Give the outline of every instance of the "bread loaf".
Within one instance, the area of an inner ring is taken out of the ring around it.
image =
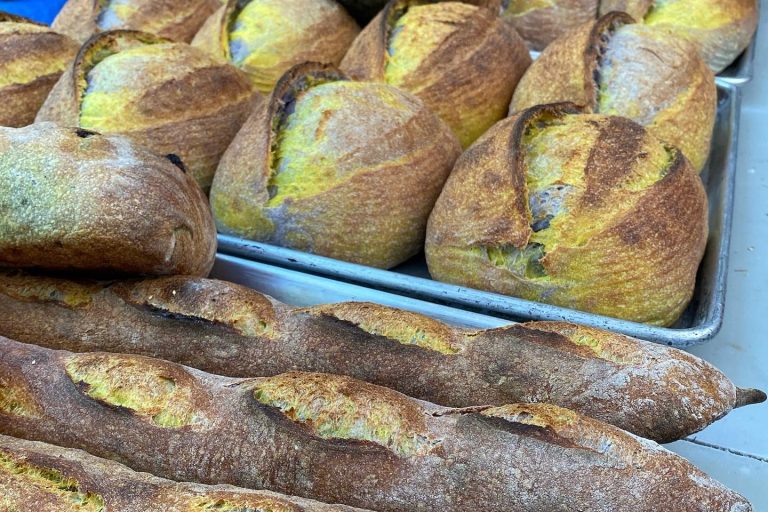
[[[106,511],[127,512],[353,512],[359,509],[338,505],[328,505],[313,501],[266,491],[247,490],[226,485],[216,486],[175,482],[136,472],[116,462],[92,456],[80,450],[68,449],[44,443],[27,441],[0,435],[0,510],[7,512],[102,512]]]
[[[53,23],[53,28],[69,35],[82,43],[95,33],[118,29],[128,29],[149,32],[180,42],[189,42],[203,23],[221,4],[221,0],[68,0],[59,13]]]
[[[151,153],[122,137],[104,136],[82,129],[60,127],[51,123],[39,123],[23,128],[0,128],[0,267],[30,267],[110,273],[157,275],[174,274],[206,275],[212,267],[216,248],[215,228],[206,198],[175,155],[164,158]]]
[[[228,61],[246,73],[256,89],[265,94],[269,94],[281,76],[293,66],[307,61],[339,64],[345,53],[360,30],[356,23],[335,0],[229,0],[208,19],[191,43],[222,60]]]
[[[537,105],[567,101],[586,106],[589,112],[627,117],[640,124],[659,139],[679,148],[697,170],[701,171],[709,155],[717,107],[717,92],[713,74],[699,54],[694,44],[667,31],[634,22],[631,17],[623,13],[613,12],[577,28],[549,45],[523,76],[510,104],[510,112],[514,113]]]
[[[68,37],[52,30],[48,27],[24,18],[0,12],[0,98],[0,126],[22,127],[32,123],[38,110],[68,64],[76,55],[79,45]]]
[[[357,37],[341,63],[341,69],[354,79],[384,82],[410,92],[419,98],[453,130],[463,147],[467,147],[497,121],[503,118],[515,87],[531,61],[527,48],[515,30],[498,17],[498,5],[488,8],[481,2],[470,2],[448,1],[392,0],[384,9]]]
[[[253,290],[223,281],[178,277],[105,284],[78,282],[6,272],[0,275],[0,334],[19,341],[80,352],[101,351],[131,353],[174,361],[218,374],[240,377],[270,376],[293,370],[342,374],[398,390],[408,395],[449,406],[501,405],[512,402],[550,402],[612,424],[644,437],[667,442],[699,430],[737,406],[766,398],[758,392],[737,389],[727,378],[708,363],[684,352],[587,327],[555,322],[535,322],[482,331],[452,327],[417,314],[368,303],[343,303],[293,309]]]
[[[752,509],[746,500],[708,477],[682,458],[646,440],[556,406],[537,404],[451,409],[413,399],[392,390],[342,376],[308,373],[288,373],[266,378],[238,379],[219,377],[158,359],[103,353],[71,354],[0,339],[0,433],[83,449],[95,455],[123,462],[133,469],[176,480],[221,483],[263,489],[386,512],[413,510],[520,512],[564,509],[587,511],[657,511],[744,512]]]
[[[121,134],[161,156],[171,153],[179,156],[203,190],[207,191],[220,158],[249,114],[252,103],[260,101],[260,94],[254,93],[246,75],[227,62],[221,61],[201,50],[182,43],[175,43],[147,33],[122,30],[115,30],[95,35],[82,46],[75,61],[63,74],[40,109],[35,121],[50,121],[69,126],[76,126],[106,134]]]
[[[421,252],[428,215],[460,151],[460,146],[448,127],[416,97],[387,84],[353,81],[333,67],[314,63],[307,63],[293,67],[279,81],[268,101],[257,106],[224,154],[217,169],[210,195],[211,205],[219,232],[371,266],[390,268]]]
[[[499,122],[459,158],[430,216],[424,252],[431,276],[436,280],[632,321],[669,326],[680,317],[693,295],[697,271],[705,249],[708,231],[706,191],[697,173],[679,150],[659,140],[638,124],[621,116],[585,114],[572,103],[533,106]]]

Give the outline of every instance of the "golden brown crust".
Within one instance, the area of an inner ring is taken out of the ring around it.
[[[540,124],[557,123],[564,106],[538,106],[498,123],[481,141],[459,159],[431,215],[426,242],[427,262],[434,279],[637,321],[666,325],[676,321],[692,296],[696,272],[707,240],[707,199],[701,180],[679,151],[666,147],[635,123],[620,117],[589,115],[571,117],[583,127],[569,132],[570,142],[582,137],[588,149],[584,152],[570,144],[538,150],[571,162],[571,180],[582,181],[562,213],[558,213],[560,239],[545,245],[528,245],[534,221],[530,210],[511,212],[501,203],[523,196],[526,207],[531,204],[527,187],[518,190],[509,174],[527,176],[527,168],[518,164],[522,147],[513,136],[519,129],[538,129]],[[573,181],[559,182],[565,187],[573,186]],[[658,156],[648,160],[651,151]],[[500,229],[515,224],[512,230]],[[561,111],[553,116],[552,109]],[[523,218],[509,217],[524,214]]]
[[[381,84],[367,84],[365,93],[378,102],[379,96],[389,98],[398,106],[378,112],[373,116],[357,103],[353,107],[333,106],[328,107],[324,133],[315,135],[316,139],[332,139],[338,154],[326,155],[339,161],[337,175],[344,178],[334,185],[298,198],[290,197],[278,205],[270,204],[270,180],[274,174],[274,155],[280,143],[277,135],[286,116],[285,108],[306,90],[320,84],[346,81],[344,75],[332,66],[309,63],[292,68],[278,83],[269,100],[257,106],[221,159],[211,192],[211,203],[219,231],[345,260],[385,268],[393,266],[416,254],[422,246],[426,218],[459,151],[458,145],[447,127],[417,99],[393,87]],[[340,124],[342,119],[354,119],[360,129],[353,135]],[[344,137],[344,148],[339,141],[338,132]],[[362,218],[367,229],[360,229]]]
[[[176,482],[137,472],[117,462],[92,456],[85,452],[44,443],[23,440],[0,435],[0,506],[4,510],[34,510],[38,512],[83,512],[107,510],[126,512],[203,512],[207,510],[230,512],[253,510],[276,512],[352,512],[361,510],[341,505],[328,505],[315,501],[264,491],[254,491],[225,485],[213,486],[182,482]]]
[[[515,0],[503,0],[501,17],[518,31],[531,50],[541,51],[551,43],[578,26],[596,18],[599,4],[599,0],[561,0],[547,1]]]
[[[37,112],[52,88],[77,51],[78,44],[66,36],[25,18],[0,12],[0,95],[3,99],[0,109],[0,126],[22,127],[32,123]]]
[[[510,112],[516,112],[536,105],[560,101],[568,101],[587,106],[591,112],[625,116],[641,124],[657,137],[681,149],[698,171],[702,169],[708,157],[716,113],[717,94],[713,75],[694,47],[686,41],[662,30],[633,24],[633,19],[624,13],[612,12],[594,22],[586,23],[550,45],[522,78],[510,105]]]
[[[336,375],[294,374],[261,379],[233,380],[180,367],[195,380],[195,388],[209,395],[216,411],[206,428],[159,427],[132,413],[100,403],[75,386],[64,368],[76,356],[2,339],[0,343],[0,376],[12,368],[21,368],[22,382],[30,387],[46,412],[45,423],[0,411],[1,433],[84,449],[93,454],[129,463],[132,468],[175,479],[236,484],[389,512],[420,507],[430,510],[460,511],[478,507],[489,512],[547,510],[564,501],[576,509],[598,511],[635,510],[642,512],[657,510],[749,512],[748,501],[712,480],[685,460],[651,442],[553,405],[531,404],[496,408],[448,409]],[[126,383],[121,392],[130,396],[141,390]],[[573,474],[586,475],[580,486],[573,486]],[[356,478],[349,478],[349,468],[355,468]],[[133,358],[137,366],[145,363],[139,358]]]
[[[258,93],[253,92],[246,76],[231,65],[219,62],[203,52],[185,44],[168,42],[153,35],[130,31],[110,31],[92,37],[81,49],[73,65],[64,73],[37,115],[37,121],[52,121],[66,125],[81,125],[80,112],[83,98],[87,91],[89,72],[107,56],[146,45],[161,45],[167,50],[161,59],[168,60],[162,72],[157,74],[155,65],[160,57],[149,59],[145,66],[153,71],[134,77],[133,87],[143,93],[122,110],[119,128],[115,126],[114,120],[106,132],[124,135],[160,155],[172,153],[178,155],[204,190],[208,190],[218,161],[248,115],[251,103],[259,98]]]
[[[405,76],[398,87],[413,93],[450,126],[465,148],[497,121],[505,116],[505,108],[520,78],[531,63],[530,56],[521,38],[498,17],[497,12],[487,8],[476,8],[455,24],[456,28],[433,53],[427,56],[417,69]],[[411,7],[426,4],[440,4],[445,2],[425,2],[421,0],[392,0],[385,8],[359,35],[342,61],[341,69],[357,80],[387,81],[386,69],[390,56],[388,52],[395,22]],[[446,8],[456,2],[446,2]]]
[[[214,226],[206,199],[193,179],[166,158],[157,157],[123,138],[102,136],[82,129],[62,128],[50,123],[40,123],[22,129],[0,128],[0,182],[3,189],[14,191],[0,208],[0,266],[7,266],[156,275],[175,274],[207,275],[213,265],[216,243]]]
[[[703,59],[715,73],[720,72],[733,62],[749,44],[755,32],[758,21],[758,2],[754,0],[677,0],[666,2],[657,8],[651,0],[601,0],[600,7],[600,15],[613,11],[625,10],[637,18],[645,18],[646,24],[688,39],[696,44]]]
[[[293,35],[296,45],[290,54],[275,55],[279,60],[279,65],[270,65],[269,72],[281,75],[292,67],[305,62],[318,62],[338,65],[360,30],[356,23],[343,9],[334,3],[318,2],[314,0],[291,0],[288,4],[295,12],[296,16],[310,17],[314,20],[311,26],[301,32]],[[200,48],[223,60],[232,61],[229,45],[229,30],[241,4],[238,0],[229,0],[208,18],[192,42],[192,45]],[[272,90],[274,83],[267,85],[263,83],[264,77],[259,73],[251,73],[251,80],[255,87],[266,95]]]
[[[294,370],[341,374],[395,389],[415,397],[454,407],[547,401],[618,426],[641,436],[666,442],[694,433],[728,412],[736,405],[737,389],[716,368],[688,354],[605,331],[558,322],[537,322],[476,332],[455,328],[420,315],[369,303],[342,303],[294,309],[242,286],[215,280],[175,277],[110,284],[72,281],[5,271],[0,274],[0,308],[7,314],[0,318],[0,335],[53,348],[80,351],[126,352],[170,360],[215,373],[237,377],[268,376]],[[743,399],[760,397],[742,391]]]
[[[221,4],[220,0],[133,0],[128,8],[124,5],[116,7],[110,5],[111,0],[68,0],[59,13],[52,25],[55,30],[66,34],[82,43],[89,39],[94,33],[107,30],[125,29],[149,32],[180,42],[189,42],[204,22]]]

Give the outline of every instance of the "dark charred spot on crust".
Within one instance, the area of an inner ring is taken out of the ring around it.
[[[522,437],[530,438],[550,444],[572,449],[584,449],[584,447],[579,445],[568,439],[558,434],[551,428],[511,421],[501,418],[477,415],[472,417],[494,429],[504,431]]]
[[[179,156],[172,153],[168,153],[165,157],[174,165],[184,173],[187,174],[187,169],[185,165]]]
[[[626,13],[620,12],[611,12],[600,18],[594,25],[589,38],[589,42],[585,54],[586,64],[585,68],[588,74],[586,82],[587,86],[590,90],[589,96],[592,102],[591,106],[594,112],[599,112],[599,92],[601,85],[601,73],[600,71],[604,64],[604,59],[611,39],[617,30],[624,25],[634,23],[634,19]]]
[[[75,128],[75,133],[78,137],[83,138],[88,138],[95,135],[100,135],[96,132],[92,131],[81,128]]]

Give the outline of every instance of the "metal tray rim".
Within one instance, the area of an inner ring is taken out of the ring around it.
[[[738,135],[741,104],[740,89],[731,83],[718,79],[718,87],[728,91],[731,103],[726,121],[730,127],[723,194],[724,204],[720,218],[722,232],[710,301],[706,309],[703,321],[697,325],[685,328],[658,327],[492,293],[343,261],[226,235],[218,235],[220,252],[306,273],[319,275],[343,282],[356,284],[425,301],[481,312],[489,316],[500,315],[537,320],[562,320],[596,326],[646,340],[681,348],[703,343],[716,335],[722,326],[734,199]]]

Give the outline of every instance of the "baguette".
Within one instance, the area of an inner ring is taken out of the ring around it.
[[[477,332],[453,327],[417,314],[368,303],[345,303],[295,309],[250,289],[224,281],[179,277],[112,283],[78,282],[7,271],[0,274],[0,334],[20,341],[80,352],[103,351],[159,357],[218,374],[239,377],[268,376],[294,370],[342,374],[398,390],[408,395],[449,406],[501,405],[512,402],[552,402],[659,442],[667,442],[700,430],[737,406],[764,400],[762,392],[738,389],[713,366],[685,352],[586,327],[556,322],[535,322]]]
[[[487,512],[575,510],[584,511],[751,511],[745,499],[721,485],[680,457],[649,441],[551,404],[529,404],[452,409],[409,398],[395,391],[342,376],[310,373],[288,373],[266,378],[236,379],[215,376],[158,359],[106,353],[74,354],[0,339],[0,433],[83,449],[94,455],[122,462],[132,468],[170,479],[262,489],[380,511],[437,510],[444,512],[483,510]]]
[[[95,457],[79,450],[68,449],[48,444],[22,440],[0,435],[0,511],[70,512],[202,512],[206,511],[227,512],[352,512],[361,510],[339,505],[328,505],[313,501],[269,492],[248,490],[227,486],[205,486],[200,484],[175,482],[136,472],[116,462]]]

